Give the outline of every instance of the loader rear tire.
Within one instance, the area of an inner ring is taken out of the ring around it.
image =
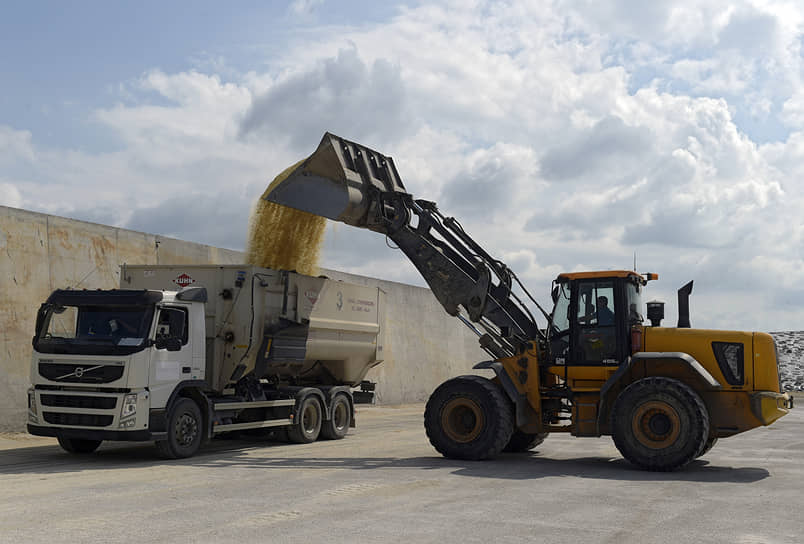
[[[716,443],[717,443],[718,439],[717,437],[712,437],[707,440],[702,451],[699,453],[697,457],[701,457],[709,452]]]
[[[677,380],[664,377],[649,377],[637,381],[627,387],[616,400],[611,415],[611,428],[615,445],[625,458],[641,468],[653,471],[671,471],[681,469],[701,454],[709,435],[709,419],[707,410],[699,395],[692,388]]]
[[[440,385],[429,398],[425,409],[424,420],[426,433],[433,447],[446,458],[470,460],[479,460],[492,458],[498,455],[509,442],[513,433],[513,411],[511,403],[499,387],[487,379],[479,376],[468,375],[451,379]]]
[[[504,452],[513,453],[519,453],[529,451],[540,445],[548,435],[550,433],[525,433],[516,429],[508,443],[503,450]]]

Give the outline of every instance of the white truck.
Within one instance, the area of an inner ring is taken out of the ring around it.
[[[154,441],[161,454],[169,458],[191,457],[207,439],[224,432],[271,428],[285,432],[289,441],[312,442],[319,438],[340,439],[354,423],[354,387],[368,384],[364,379],[368,370],[383,360],[385,299],[383,290],[328,279],[245,265],[214,266],[122,265],[120,290],[55,290],[38,311],[28,395],[28,431],[35,435],[57,437],[61,446],[70,453],[91,453],[105,440]]]

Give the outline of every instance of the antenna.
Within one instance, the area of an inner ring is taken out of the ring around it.
[[[637,255],[635,250],[634,252],[634,257],[633,268],[632,270],[636,272],[637,270]]]

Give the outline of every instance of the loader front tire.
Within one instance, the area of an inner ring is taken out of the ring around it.
[[[687,385],[677,380],[664,377],[648,377],[632,383],[618,397],[611,413],[611,428],[615,445],[624,457],[641,468],[653,471],[671,471],[681,469],[701,454],[706,444],[709,433],[709,419],[707,410],[699,395]]]
[[[511,403],[499,387],[487,379],[479,376],[468,375],[451,379],[440,385],[429,398],[425,410],[424,419],[426,433],[433,447],[446,458],[470,460],[479,460],[492,458],[498,455],[509,442],[513,433],[513,411]]]
[[[503,450],[504,452],[513,453],[520,453],[532,450],[541,444],[550,433],[525,433],[516,429],[512,435],[510,440]]]

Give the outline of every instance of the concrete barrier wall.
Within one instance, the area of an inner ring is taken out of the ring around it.
[[[243,253],[170,238],[0,206],[0,430],[23,430],[26,419],[26,391],[28,386],[32,338],[37,308],[55,288],[114,288],[119,286],[119,268],[121,264],[236,264],[244,261]],[[470,372],[473,363],[485,359],[485,354],[478,346],[476,336],[457,320],[447,315],[428,289],[325,270],[323,273],[333,278],[363,285],[378,286],[387,293],[387,315],[386,360],[370,371],[368,379],[377,382],[377,402],[395,404],[425,400],[432,390],[446,378]]]
[[[119,268],[122,263],[141,264],[177,263],[181,264],[234,263],[243,262],[243,253],[170,238],[0,206],[0,430],[23,430],[26,419],[26,392],[29,382],[29,368],[32,348],[31,343],[37,310],[53,289],[66,287],[94,289],[119,287]]]

